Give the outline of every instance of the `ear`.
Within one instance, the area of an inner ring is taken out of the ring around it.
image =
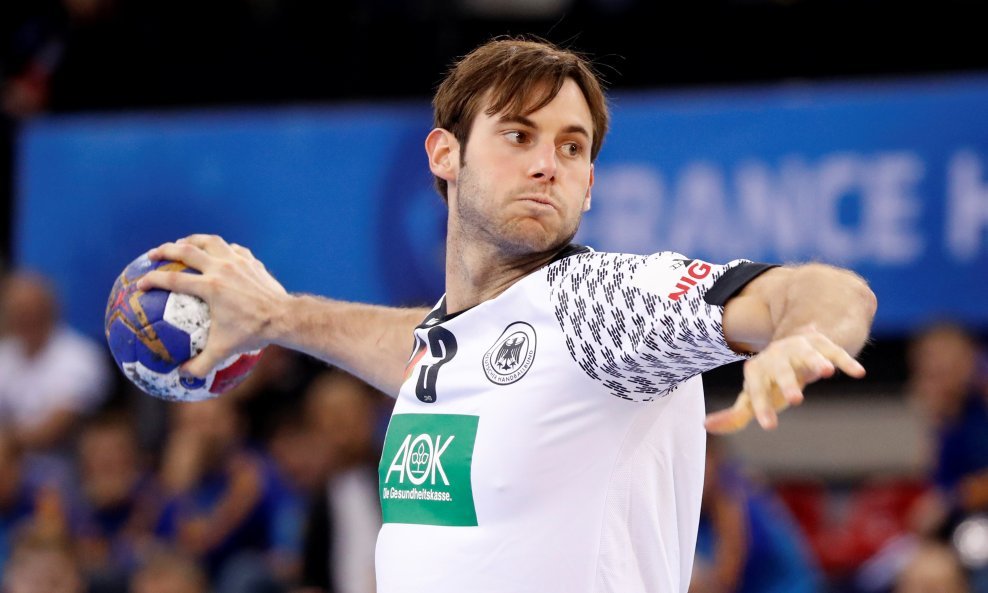
[[[594,182],[594,166],[592,163],[590,170],[590,174],[589,183],[584,202],[582,207],[582,211],[585,212],[589,211],[591,207],[591,192]]]
[[[425,147],[429,162],[430,171],[436,176],[450,183],[455,182],[458,173],[460,152],[458,142],[452,133],[442,128],[435,128],[430,132],[425,141]]]

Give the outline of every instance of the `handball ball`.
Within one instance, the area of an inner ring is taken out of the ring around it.
[[[181,377],[177,367],[201,352],[205,346],[210,324],[209,306],[197,297],[156,289],[142,291],[137,289],[137,281],[147,273],[157,269],[196,274],[200,273],[179,262],[163,260],[152,261],[145,253],[129,264],[116,280],[110,294],[105,313],[105,332],[113,358],[126,376],[143,391],[153,396],[172,401],[200,401],[214,397],[234,387],[247,377],[260,358],[260,351],[234,355],[221,363],[204,378]]]

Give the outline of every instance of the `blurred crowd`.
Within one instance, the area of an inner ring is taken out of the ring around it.
[[[710,442],[693,593],[759,592],[902,593],[988,593],[988,356],[976,336],[958,324],[940,321],[917,332],[910,340],[907,354],[908,382],[902,387],[901,399],[921,420],[931,457],[922,475],[878,476],[848,486],[784,479],[769,482],[744,466],[743,460],[732,459],[725,442]]]
[[[380,524],[376,467],[392,400],[348,375],[290,351],[270,346],[250,378],[225,396],[194,404],[172,404],[139,393],[113,369],[105,348],[60,323],[57,297],[49,278],[16,271],[0,281],[0,593],[368,593],[374,591],[373,547]],[[914,335],[908,353],[909,378],[901,396],[924,420],[932,454],[927,475],[877,478],[854,484],[840,518],[827,509],[828,485],[811,488],[762,477],[731,451],[729,440],[710,439],[692,593],[988,593],[988,366],[978,339],[957,325],[942,322]]]
[[[271,346],[247,381],[222,397],[194,404],[171,404],[139,393],[113,369],[106,348],[60,323],[56,295],[50,282],[39,275],[11,272],[0,284],[0,591],[6,593],[369,593],[374,592],[373,551],[381,519],[377,498],[377,460],[392,400],[348,375],[291,352]]]

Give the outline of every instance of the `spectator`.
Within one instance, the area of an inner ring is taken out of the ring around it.
[[[15,441],[2,431],[0,431],[0,575],[5,572],[5,563],[9,557],[14,537],[24,524],[29,522],[34,513],[35,501],[34,489],[29,486],[23,478],[20,450]]]
[[[82,565],[90,583],[90,593],[126,592],[128,578],[146,548],[152,541],[154,524],[159,508],[157,488],[145,465],[133,424],[127,415],[106,412],[85,423],[79,438],[78,456],[81,487],[73,518],[73,530],[78,539]]]
[[[293,411],[283,410],[272,424],[273,430],[268,447],[279,473],[292,490],[296,504],[278,521],[279,529],[277,534],[273,556],[275,570],[282,581],[294,585],[300,584],[303,579],[303,567],[309,565],[304,559],[306,532],[315,529],[322,530],[326,529],[325,521],[306,521],[307,507],[311,506],[313,500],[325,498],[329,453],[324,436],[316,430],[314,423],[301,406],[297,406]],[[321,574],[326,574],[327,554],[322,554],[314,562]]]
[[[9,558],[13,544],[22,533],[33,532],[49,538],[66,537],[68,533],[65,506],[58,490],[49,486],[36,484],[27,479],[23,470],[22,453],[16,441],[0,430],[0,574],[4,573],[5,563]]]
[[[924,330],[914,337],[909,350],[909,392],[927,417],[933,438],[935,458],[932,479],[935,489],[919,503],[914,514],[914,525],[920,534],[945,536],[966,514],[988,508],[988,407],[984,391],[978,387],[976,369],[978,346],[973,337],[960,326],[949,324],[940,324]]]
[[[943,323],[925,329],[914,337],[909,350],[909,388],[911,396],[925,413],[929,421],[935,456],[932,477],[933,489],[916,504],[913,511],[913,527],[921,536],[938,538],[945,542],[949,542],[956,529],[972,516],[988,511],[988,392],[978,372],[979,345],[972,335],[959,325]],[[978,593],[988,592],[988,564],[981,560],[967,567],[971,570],[971,588]]]
[[[710,439],[708,443],[707,460],[694,574],[689,590],[693,593],[812,593],[820,590],[822,578],[813,562],[796,524],[789,516],[783,504],[769,492],[744,479],[724,458],[720,441]]]
[[[309,532],[306,538],[304,583],[316,590],[333,591],[337,593],[371,593],[375,590],[374,567],[374,548],[381,521],[377,487],[377,465],[380,452],[380,442],[376,427],[385,402],[392,402],[362,381],[340,370],[317,377],[306,394],[305,406],[306,414],[324,440],[324,447],[328,454],[328,479],[310,506]]]
[[[4,334],[0,342],[0,427],[4,427],[32,458],[27,460],[45,472],[49,467],[66,474],[67,453],[73,432],[82,416],[94,410],[107,395],[111,377],[105,353],[99,346],[59,322],[58,308],[53,290],[47,280],[35,274],[15,273],[0,283],[0,318]]]
[[[279,479],[269,459],[261,453],[248,448],[243,441],[243,424],[233,401],[228,398],[216,398],[201,403],[173,405],[173,427],[162,461],[162,481],[169,496],[157,528],[157,534],[204,563],[215,581],[218,592],[254,593],[280,590],[271,558],[285,515],[291,513],[296,502]]]

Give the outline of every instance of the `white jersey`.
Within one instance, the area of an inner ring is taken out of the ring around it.
[[[0,426],[7,424],[27,428],[35,428],[45,422],[57,411],[69,411],[82,414],[95,410],[106,396],[112,381],[111,370],[98,344],[65,326],[58,326],[37,355],[29,357],[19,341],[11,337],[0,339]]]
[[[767,266],[739,261],[721,267],[667,252],[647,256],[601,253],[572,245],[554,262],[519,281],[497,297],[458,314],[446,315],[443,300],[415,331],[416,345],[391,419],[379,468],[383,523],[377,546],[378,593],[675,593],[687,591],[699,517],[705,454],[704,409],[700,372],[740,359],[727,345],[721,327],[722,303]]]

